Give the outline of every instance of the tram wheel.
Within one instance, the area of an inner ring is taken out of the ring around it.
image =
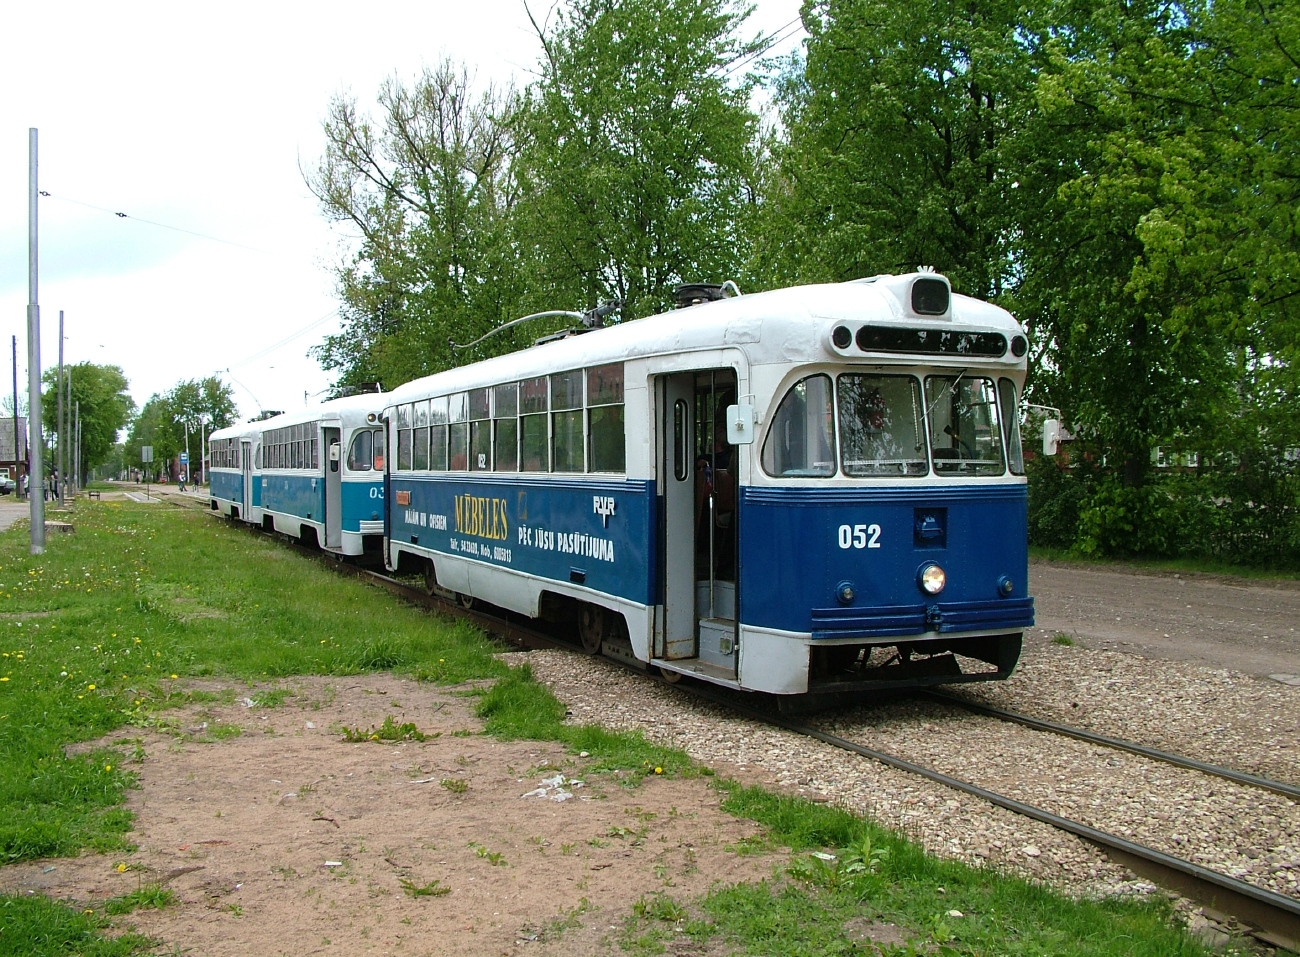
[[[462,608],[466,610],[472,610],[475,604],[475,598],[471,595],[463,593],[457,593],[457,599]]]
[[[588,655],[595,655],[600,653],[602,644],[608,632],[608,615],[605,609],[599,606],[588,603],[583,603],[579,616],[579,634],[583,649]]]
[[[423,566],[424,589],[426,593],[432,596],[436,593],[437,586],[437,582],[435,566],[431,559],[425,559]]]
[[[666,669],[660,668],[659,671],[660,676],[666,683],[673,684],[680,682],[683,677],[682,673]]]

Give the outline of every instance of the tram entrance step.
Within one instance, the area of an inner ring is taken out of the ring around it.
[[[668,662],[677,670],[689,675],[693,674],[735,686],[735,673],[733,668],[713,664],[698,658],[693,659],[681,659]]]
[[[728,669],[730,674],[735,674],[735,644],[736,624],[734,620],[719,618],[706,618],[699,621],[699,636],[698,655],[700,659],[710,664]]]

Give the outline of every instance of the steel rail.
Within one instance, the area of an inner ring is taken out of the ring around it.
[[[1154,760],[1226,779],[1237,783],[1269,790],[1300,801],[1300,787],[1201,761],[1136,743],[1110,737],[1093,732],[978,703],[947,692],[925,690],[920,693],[926,697],[963,708],[967,710],[1042,731],[1069,737],[1086,742],[1132,753]]]
[[[1300,901],[1274,892],[1154,849],[881,751],[867,747],[791,719],[756,709],[698,686],[679,683],[673,686],[750,718],[771,724],[936,782],[971,795],[1005,809],[1075,835],[1102,849],[1109,857],[1138,874],[1199,902],[1218,918],[1234,917],[1251,928],[1249,933],[1272,945],[1300,951]]]

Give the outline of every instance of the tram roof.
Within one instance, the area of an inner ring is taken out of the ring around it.
[[[411,381],[382,397],[385,408],[425,397],[628,359],[735,347],[743,349],[751,365],[844,360],[830,348],[829,332],[838,322],[968,332],[999,332],[1011,337],[1024,331],[1008,311],[985,301],[953,293],[948,316],[919,316],[909,311],[904,293],[914,279],[934,273],[912,273],[899,276],[882,276],[842,283],[797,286],[714,301],[661,313],[541,344]],[[1023,367],[1025,361],[1008,356],[1003,360],[970,360],[998,362],[1010,368]],[[915,356],[920,362],[947,361],[955,357]],[[894,362],[911,357],[892,355],[882,360]]]
[[[343,419],[346,425],[364,425],[367,413],[380,414],[388,403],[386,394],[374,393],[364,393],[324,401],[299,410],[292,410],[270,418],[235,425],[213,432],[210,438],[219,439],[255,436],[269,430],[325,419]]]

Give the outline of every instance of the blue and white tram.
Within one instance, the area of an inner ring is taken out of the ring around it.
[[[385,555],[390,567],[423,567],[431,586],[535,617],[574,619],[586,648],[657,669],[671,680],[686,673],[723,685],[776,694],[837,693],[1005,678],[1018,660],[1023,629],[1033,624],[1033,601],[1027,591],[1026,490],[1016,408],[1026,371],[1025,333],[1006,310],[952,292],[944,276],[920,272],[726,298],[707,290],[703,304],[554,341],[409,383],[387,396],[389,524]]]
[[[255,479],[256,471],[254,453],[260,434],[256,424],[241,424],[214,431],[209,438],[209,489],[211,509],[229,517],[260,525],[261,488]]]
[[[340,555],[356,556],[381,550],[384,527],[385,436],[379,415],[384,399],[369,393],[327,401],[316,406],[214,433],[212,480],[212,509],[303,540]]]

